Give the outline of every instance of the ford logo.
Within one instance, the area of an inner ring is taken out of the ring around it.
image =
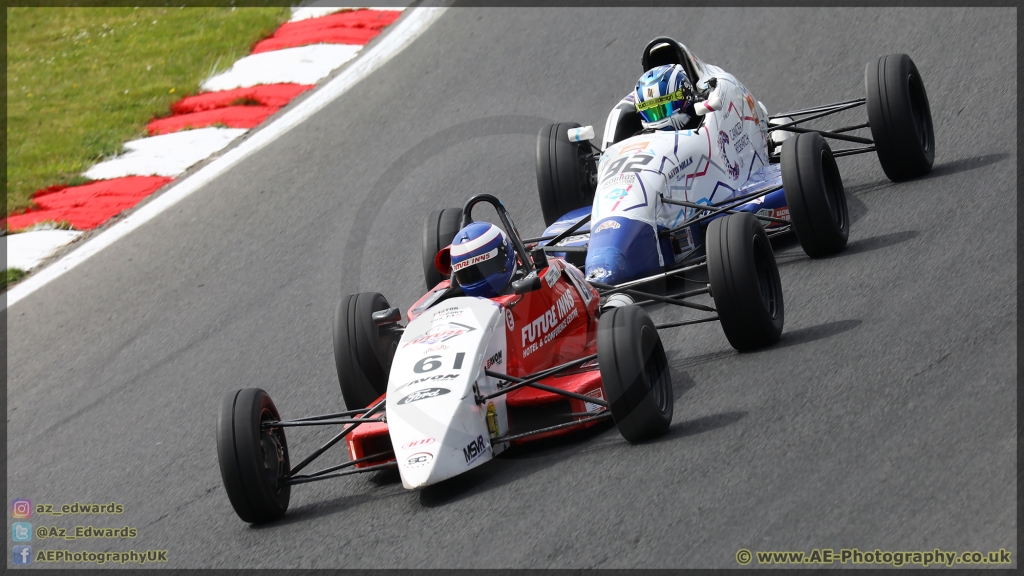
[[[398,401],[396,405],[402,405],[425,399],[433,398],[450,393],[450,390],[443,388],[427,388],[429,389],[420,390],[412,393]]]

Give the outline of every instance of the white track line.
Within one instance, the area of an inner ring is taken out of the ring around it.
[[[284,115],[192,175],[174,183],[173,187],[110,228],[86,242],[79,248],[18,284],[6,292],[6,309],[128,234],[225,172],[239,162],[273,141],[304,121],[382,66],[419,36],[445,12],[446,8],[414,8],[388,30],[380,42],[360,55],[351,66]]]

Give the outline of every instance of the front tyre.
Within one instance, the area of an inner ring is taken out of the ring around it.
[[[536,168],[539,198],[545,225],[549,226],[570,211],[592,205],[596,187],[596,163],[585,158],[590,149],[589,143],[570,143],[567,130],[580,127],[579,123],[559,123],[546,126],[539,131],[537,145]]]
[[[753,214],[743,212],[734,214],[712,220],[708,228],[706,236],[708,274],[715,306],[724,332],[731,345],[738,351],[752,350],[777,342],[781,336],[784,320],[783,296],[778,269],[771,246],[761,224]]]
[[[845,192],[839,170],[829,145],[819,133],[798,133],[788,139],[783,146],[781,162],[783,184],[793,229],[806,253],[813,258],[827,256],[841,251],[847,245],[849,230],[849,215]]]
[[[867,64],[865,75],[867,95],[866,100],[870,128],[879,160],[885,174],[890,180],[897,181],[914,178],[928,173],[933,167],[935,148],[933,123],[927,96],[920,74],[911,58],[905,54],[890,54]]]
[[[341,391],[347,409],[352,410],[364,408],[385,393],[392,362],[400,336],[387,325],[378,326],[371,317],[374,312],[390,309],[390,305],[384,296],[378,293],[360,293],[342,298],[336,309],[333,328],[333,340],[336,365]]]
[[[243,521],[251,523],[269,522],[281,518],[287,510],[290,497],[290,486],[285,482],[291,467],[283,428],[262,429],[264,422],[280,421],[279,413],[267,393],[261,389],[250,388],[230,392],[224,396],[218,421],[217,444],[219,461],[223,482],[234,510]]]
[[[661,436],[668,431],[673,416],[673,392],[667,358],[659,335],[652,321],[642,309],[636,306],[605,309],[599,321],[597,343],[598,360],[604,389],[616,427],[627,441],[635,443]]]

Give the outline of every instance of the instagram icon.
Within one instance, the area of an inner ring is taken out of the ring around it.
[[[12,517],[19,519],[27,519],[31,518],[32,512],[32,505],[30,500],[24,499],[17,499],[12,502]]]

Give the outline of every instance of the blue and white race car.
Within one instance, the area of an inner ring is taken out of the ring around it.
[[[694,56],[686,47],[671,38],[659,37],[647,44],[641,59],[645,73],[635,89],[609,112],[600,149],[592,144],[594,129],[570,122],[547,126],[539,133],[537,153],[538,191],[547,230],[538,241],[550,255],[561,256],[584,268],[588,281],[614,286],[699,265],[708,258],[705,242],[710,221],[737,212],[753,212],[770,236],[794,231],[806,254],[816,258],[841,251],[847,243],[850,222],[842,181],[835,157],[876,152],[886,175],[895,182],[928,173],[934,160],[934,136],[928,99],[915,63],[905,54],[888,55],[866,65],[867,97],[774,115],[733,75]],[[805,128],[805,122],[866,105],[869,121],[827,130]],[[825,139],[849,142],[859,146],[833,151]],[[850,133],[869,127],[871,138]]]

